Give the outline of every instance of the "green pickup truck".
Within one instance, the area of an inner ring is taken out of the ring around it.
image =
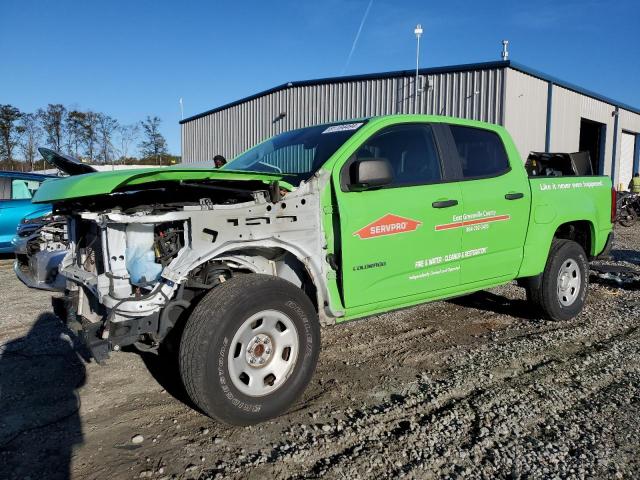
[[[315,126],[282,133],[243,153],[221,169],[194,166],[90,174],[44,183],[33,201],[54,203],[55,214],[66,216],[69,248],[58,270],[66,279],[66,321],[82,333],[96,360],[102,362],[111,352],[134,344],[138,349],[177,355],[183,383],[192,400],[205,414],[232,424],[253,424],[283,413],[304,390],[313,375],[320,351],[320,326],[373,315],[426,302],[459,296],[515,280],[526,290],[531,306],[552,320],[566,320],[580,313],[587,296],[589,259],[606,252],[612,238],[613,190],[607,176],[529,176],[509,134],[500,126],[446,117],[395,115]]]

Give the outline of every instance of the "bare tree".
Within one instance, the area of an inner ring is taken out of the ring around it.
[[[99,139],[99,146],[100,150],[99,155],[100,159],[105,163],[113,161],[115,154],[115,149],[112,143],[112,138],[114,133],[119,127],[118,121],[104,113],[97,113],[97,131]]]
[[[19,122],[23,114],[19,109],[9,104],[0,105],[0,160],[7,161],[10,167],[13,168],[13,154],[14,148],[18,145],[22,130],[21,126]]]
[[[21,127],[23,132],[20,144],[20,149],[27,164],[28,170],[34,170],[34,167],[37,155],[37,149],[43,137],[43,131],[36,114],[30,113],[22,115],[21,122]]]
[[[61,151],[63,144],[64,126],[67,113],[66,108],[60,104],[50,104],[44,109],[39,109],[36,114],[39,118],[46,135],[47,143],[51,148],[57,151]]]
[[[140,129],[139,125],[135,124],[129,125],[122,125],[118,128],[119,142],[119,153],[120,157],[124,162],[128,158],[133,144],[138,138],[140,133]]]
[[[167,145],[165,139],[159,130],[161,119],[156,116],[152,117],[148,116],[144,121],[140,122],[142,128],[143,138],[142,142],[140,144],[141,155],[145,158],[155,158],[158,164],[160,164],[163,156],[167,154]]]
[[[89,161],[93,161],[95,156],[95,151],[98,140],[98,114],[88,110],[85,114],[83,133],[83,138],[85,147],[85,151]]]
[[[80,155],[80,147],[83,145],[85,137],[85,133],[86,113],[76,110],[70,110],[65,120],[65,127],[67,138],[68,149],[78,158]]]

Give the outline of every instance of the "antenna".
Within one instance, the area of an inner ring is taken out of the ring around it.
[[[502,43],[502,54],[501,52],[502,59],[503,61],[507,61],[509,56],[508,45],[509,45],[509,41],[507,40],[503,40]]]

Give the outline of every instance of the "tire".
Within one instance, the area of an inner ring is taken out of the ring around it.
[[[626,227],[630,227],[634,225],[638,219],[638,215],[634,208],[629,205],[621,207],[618,217],[618,223],[622,226]]]
[[[247,274],[232,277],[206,294],[196,306],[186,323],[180,343],[179,361],[182,380],[189,397],[206,415],[226,423],[236,425],[252,425],[277,416],[287,410],[303,392],[314,374],[320,350],[320,326],[315,308],[304,292],[288,281],[267,275]]]
[[[552,244],[541,280],[537,285],[531,283],[527,288],[527,298],[546,318],[557,321],[571,319],[580,313],[586,300],[588,289],[588,279],[589,271],[587,257],[582,247],[574,241],[561,239],[555,239]]]

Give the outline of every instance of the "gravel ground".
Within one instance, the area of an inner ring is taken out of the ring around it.
[[[285,416],[261,425],[243,428],[221,425],[190,409],[173,369],[152,355],[115,353],[104,367],[85,361],[73,338],[51,311],[51,294],[26,289],[14,278],[9,260],[0,261],[0,283],[3,287],[0,346],[0,478],[357,478],[636,478],[640,467],[640,288],[621,288],[592,279],[588,303],[580,317],[562,324],[541,320],[530,311],[521,289],[512,284],[449,302],[441,302],[323,329],[323,350],[315,378],[301,400]],[[618,230],[612,264],[640,265],[640,227]]]

